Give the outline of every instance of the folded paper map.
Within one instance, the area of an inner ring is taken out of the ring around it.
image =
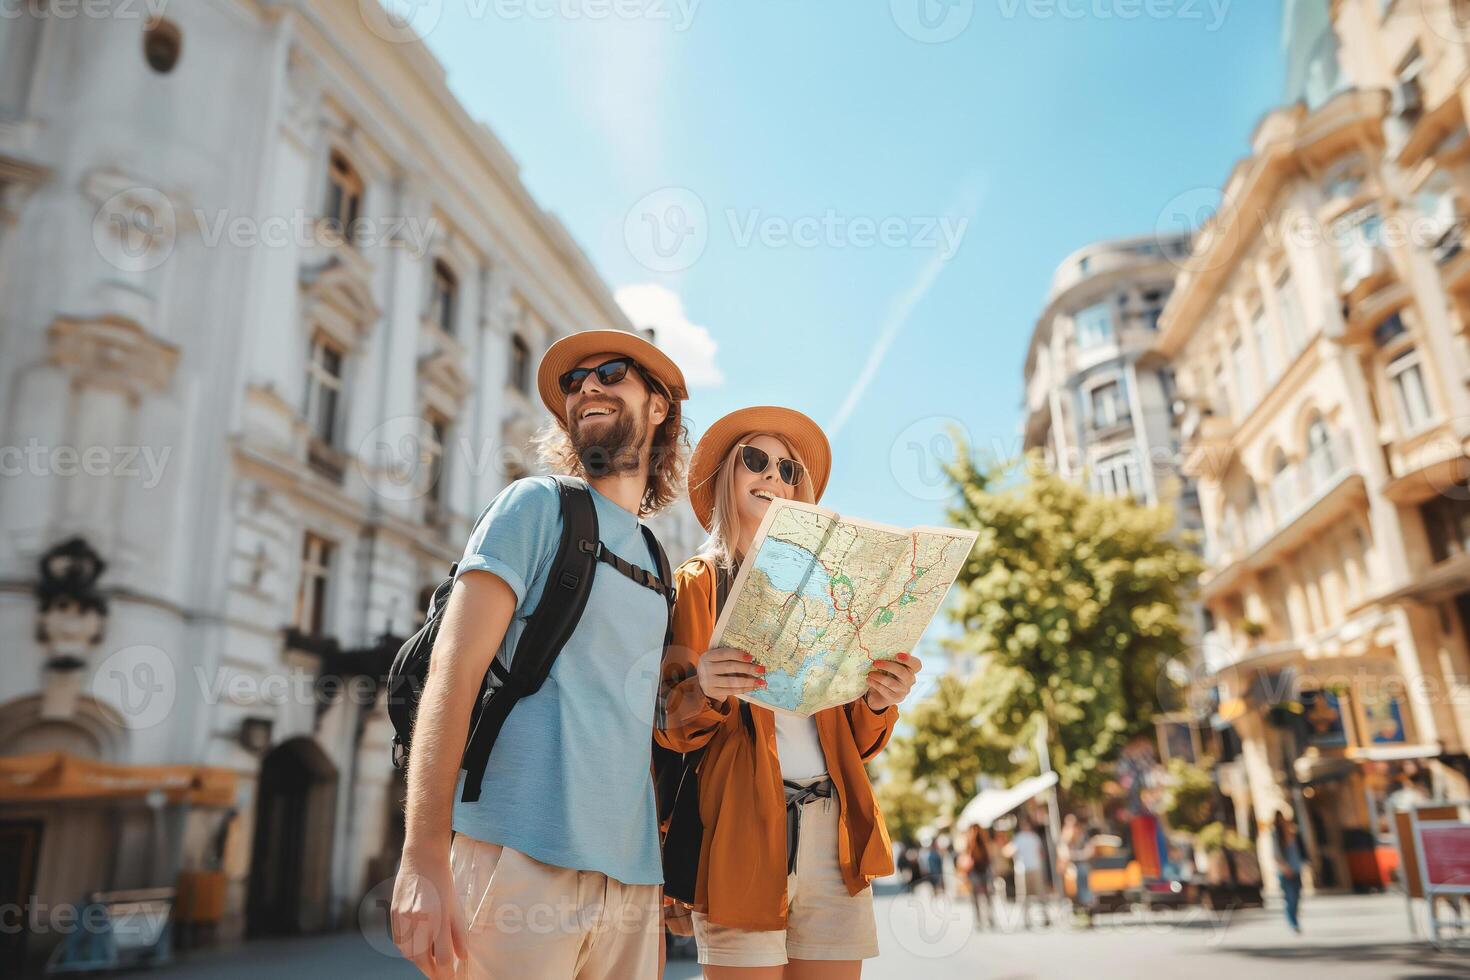
[[[804,502],[777,500],[771,503],[750,548],[754,555],[743,562],[715,629],[711,645],[743,649],[765,668],[766,687],[743,696],[752,703],[804,716],[851,701],[865,694],[870,663],[913,650],[941,604],[977,537],[977,532],[931,527],[908,530],[845,517]]]

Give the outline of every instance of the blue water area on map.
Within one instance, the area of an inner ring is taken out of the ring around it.
[[[818,657],[813,656],[804,661],[796,675],[784,669],[771,669],[765,676],[767,688],[753,693],[752,697],[768,704],[794,710],[799,706],[807,672]]]
[[[759,552],[757,566],[769,579],[773,588],[779,592],[795,593],[800,589],[804,594],[820,600],[835,612],[835,607],[829,590],[830,584],[826,571],[814,558],[811,552],[783,539],[767,538]],[[802,580],[805,576],[806,580],[804,588]]]

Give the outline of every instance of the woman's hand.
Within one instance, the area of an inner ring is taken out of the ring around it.
[[[738,649],[721,647],[710,649],[700,656],[696,670],[698,682],[703,693],[708,699],[718,702],[729,696],[742,694],[766,686],[766,681],[760,676],[765,673],[765,667],[754,663],[751,654]]]
[[[914,685],[922,664],[918,658],[909,653],[899,653],[895,659],[874,661],[867,676],[868,688],[865,698],[869,707],[877,713],[903,701]]]

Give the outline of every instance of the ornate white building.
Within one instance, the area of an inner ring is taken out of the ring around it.
[[[529,197],[505,148],[452,98],[441,67],[418,41],[402,42],[340,0],[207,0],[169,7],[162,22],[136,17],[37,17],[29,4],[0,19],[0,637],[6,637],[0,700],[0,846],[19,870],[0,884],[0,900],[30,907],[74,902],[92,890],[179,884],[179,921],[198,921],[221,935],[309,930],[353,922],[362,896],[392,873],[401,832],[388,726],[374,683],[398,639],[418,626],[425,590],[446,574],[479,511],[509,479],[536,468],[525,442],[544,417],[532,387],[537,356],[556,337],[580,328],[632,328],[566,230]],[[685,509],[656,523],[674,560],[693,550],[699,529]],[[62,937],[33,921],[29,959]],[[0,972],[21,953],[0,945]]]

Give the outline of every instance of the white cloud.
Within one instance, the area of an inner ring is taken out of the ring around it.
[[[681,368],[690,387],[715,387],[724,383],[724,377],[716,361],[718,345],[706,327],[692,323],[688,318],[681,298],[669,288],[654,282],[622,286],[616,290],[615,299],[635,327],[653,330],[658,344]]]

